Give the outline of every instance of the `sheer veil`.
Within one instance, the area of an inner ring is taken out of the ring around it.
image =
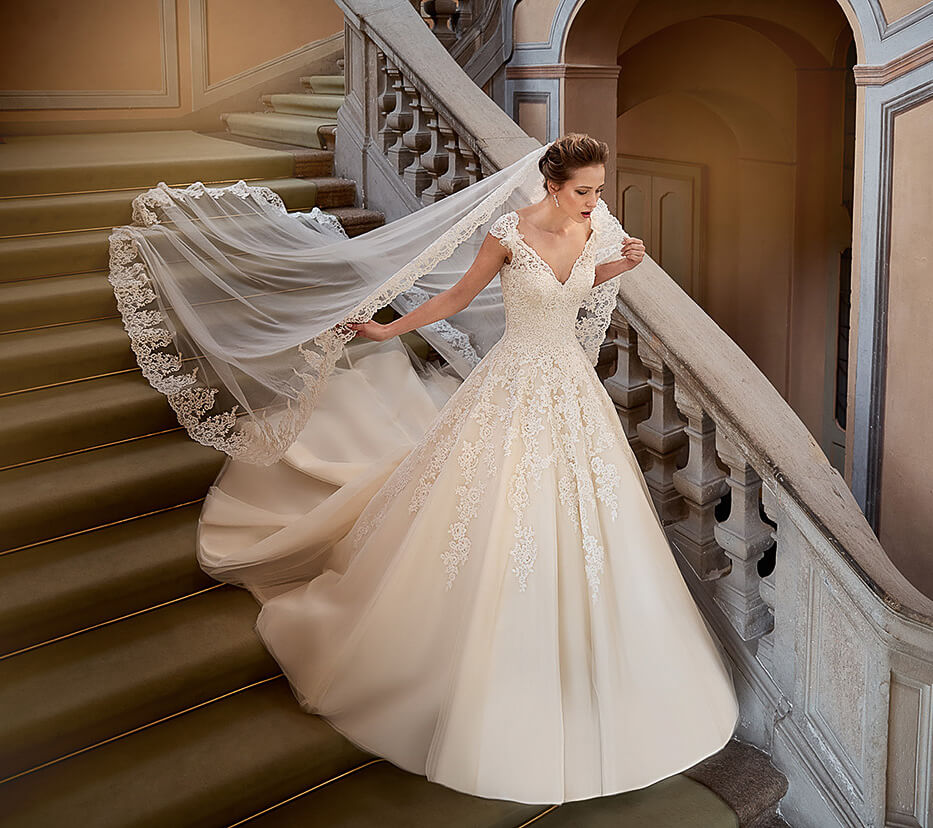
[[[211,189],[198,182],[182,189],[161,184],[133,200],[133,224],[114,229],[110,237],[110,277],[120,313],[142,372],[152,386],[165,395],[190,437],[249,464],[270,465],[279,461],[304,427],[329,376],[355,333],[345,323],[366,320],[388,303],[403,313],[457,282],[472,263],[490,226],[500,215],[540,199],[544,182],[537,163],[548,143],[502,169],[424,208],[351,239],[336,219],[316,208],[309,212],[288,214],[281,199],[271,189],[239,183]],[[464,311],[418,330],[463,378],[502,335],[505,322],[498,274]],[[605,334],[619,278],[595,287],[580,309],[577,336],[593,361]],[[617,257],[624,230],[606,209],[597,262]]]

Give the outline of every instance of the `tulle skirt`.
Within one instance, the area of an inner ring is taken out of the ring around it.
[[[739,711],[728,660],[693,600],[675,561],[611,402],[591,366],[581,359],[579,382],[592,384],[611,443],[603,454],[618,471],[616,516],[597,498],[590,506],[590,526],[603,546],[598,601],[593,598],[579,521],[570,519],[557,465],[545,468],[529,492],[525,515],[537,541],[534,565],[519,588],[516,529],[508,492],[523,453],[495,448],[495,476],[470,506],[469,551],[450,583],[450,529],[464,509],[460,448],[476,434],[463,427],[447,456],[426,449],[425,437],[443,409],[454,403],[467,413],[494,372],[495,348],[462,384],[457,377],[413,362],[397,341],[352,344],[352,363],[338,367],[302,435],[281,462],[266,468],[229,460],[209,493],[201,516],[198,553],[201,566],[216,578],[249,588],[262,604],[255,630],[283,670],[302,709],[321,716],[360,747],[418,775],[472,795],[531,803],[558,803],[640,788],[685,769],[724,747],[733,734]]]

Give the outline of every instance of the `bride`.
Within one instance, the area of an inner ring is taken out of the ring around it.
[[[137,225],[114,231],[111,278],[134,349],[148,380],[166,394],[192,437],[231,455],[206,498],[199,525],[198,563],[215,578],[245,587],[262,603],[255,630],[282,669],[302,710],[321,716],[356,745],[413,773],[466,793],[527,803],[561,803],[644,787],[691,766],[722,748],[733,735],[739,711],[728,662],[686,587],[615,409],[594,368],[620,279],[645,256],[642,241],[626,235],[602,199],[608,146],[575,132],[534,150],[514,164],[409,216],[350,240],[319,211],[296,218],[270,193],[236,184],[228,193],[158,188],[134,204]],[[442,370],[419,358],[397,338],[417,328],[448,360]],[[370,318],[390,301],[407,313],[384,325]],[[231,412],[208,413],[224,397],[240,400]]]

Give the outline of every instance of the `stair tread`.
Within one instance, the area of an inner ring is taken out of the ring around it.
[[[110,446],[0,471],[0,521],[6,528],[0,544],[9,549],[53,538],[202,498],[222,467],[227,455],[192,440],[186,432],[178,430],[127,443]]]
[[[60,276],[54,276],[34,278],[0,284],[0,333],[15,331],[61,322],[75,322],[116,315],[117,307],[112,287],[108,280],[106,271],[99,270]]]
[[[735,814],[708,788],[680,774],[675,775],[645,788],[585,800],[563,803],[557,808],[544,804],[527,804],[501,799],[475,797],[429,781],[384,761],[374,763],[330,785],[293,800],[250,821],[257,828],[273,828],[313,824],[330,825],[378,825],[382,828],[406,828],[413,825],[443,825],[447,828],[473,828],[477,826],[498,826],[512,828],[533,821],[535,826],[550,828],[617,828],[621,826],[650,826],[654,828],[736,828]]]
[[[56,195],[34,195],[0,200],[0,237],[15,237],[19,234],[85,230],[95,228],[109,228],[132,222],[131,206],[133,199],[155,186],[159,180],[153,179],[151,185],[137,188]],[[314,178],[279,177],[273,178],[248,179],[247,183],[252,186],[265,186],[276,191],[291,209],[314,206],[315,187],[320,183]],[[233,181],[227,180],[220,182],[201,182],[211,189],[230,185]],[[42,243],[41,237],[34,240]]]
[[[196,555],[198,519],[203,502],[197,503],[0,556],[0,656],[211,586],[216,582],[200,569]]]
[[[227,825],[372,760],[317,717],[302,712],[283,677],[244,690],[0,786],[0,805],[8,825],[20,828],[72,824],[75,814],[81,813],[83,823],[98,828],[124,828],[128,825]]]
[[[219,585],[214,588],[134,616],[32,649],[0,661],[0,778],[124,732],[193,705],[202,703],[234,688],[279,674],[279,668],[253,630],[259,606],[249,593],[235,586]]]
[[[0,335],[0,392],[16,391],[95,375],[136,368],[137,363],[121,318],[114,317]]]
[[[187,130],[31,136],[8,136],[0,149],[0,195],[28,195],[44,193],[67,193],[123,187],[145,187],[153,180],[165,180],[171,184],[195,181],[288,176],[293,172],[292,158],[286,153],[224,142]]]
[[[234,134],[246,135],[267,140],[280,140],[292,144],[323,148],[322,139],[318,134],[318,127],[334,124],[334,116],[323,118],[308,114],[297,115],[274,112],[235,112],[222,115],[228,130]]]
[[[169,429],[180,428],[177,418],[163,394],[154,389],[140,371],[136,370],[0,397],[0,468],[138,437]]]

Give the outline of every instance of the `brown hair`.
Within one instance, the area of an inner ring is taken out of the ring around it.
[[[606,164],[609,158],[609,145],[583,133],[568,133],[555,141],[547,149],[539,160],[539,169],[545,178],[544,185],[546,191],[549,180],[560,186],[569,180],[577,169],[591,165]]]

